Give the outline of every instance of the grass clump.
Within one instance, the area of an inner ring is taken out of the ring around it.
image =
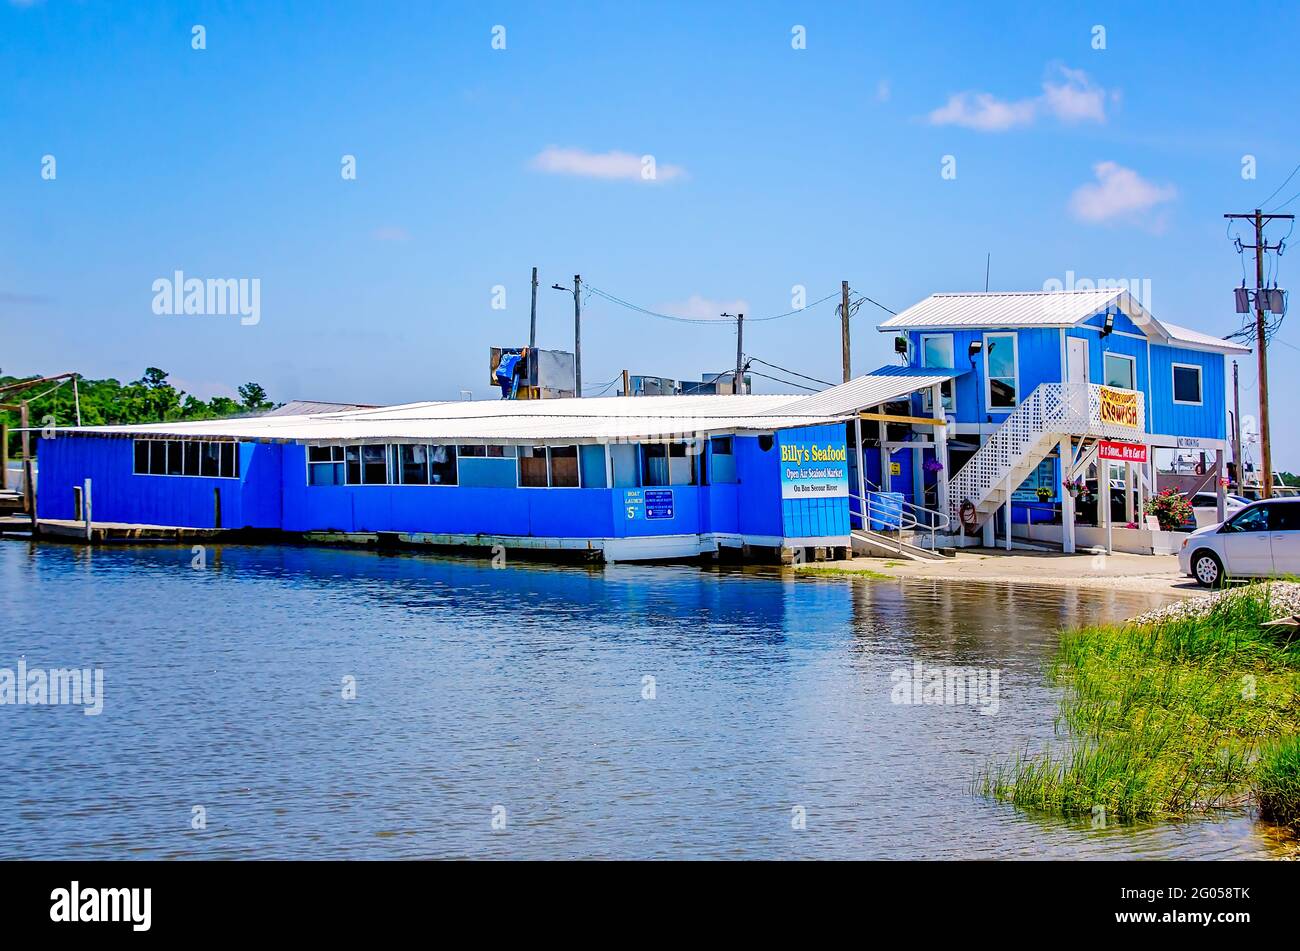
[[[975,780],[980,793],[1021,806],[1069,816],[1095,814],[1099,808],[1116,820],[1175,818],[1247,800],[1253,792],[1263,802],[1264,765],[1276,759],[1278,808],[1295,812],[1300,710],[1300,644],[1259,625],[1278,614],[1267,585],[1256,585],[1219,598],[1208,612],[1171,612],[1143,622],[1088,627],[1064,633],[1049,675],[1065,689],[1058,722],[1068,737],[1064,752],[1023,753],[1006,763],[989,765]]]
[[[1260,760],[1255,781],[1261,817],[1277,823],[1300,828],[1300,738],[1291,736],[1266,749]]]

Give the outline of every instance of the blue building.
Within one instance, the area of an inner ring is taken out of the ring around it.
[[[1056,536],[1069,552],[1076,544],[1076,494],[1065,485],[1125,486],[1126,523],[1141,525],[1140,508],[1145,495],[1157,489],[1154,456],[1158,449],[1198,450],[1214,456],[1213,470],[1206,473],[1208,488],[1222,496],[1227,430],[1227,356],[1250,352],[1247,347],[1157,319],[1123,289],[1044,292],[935,294],[880,325],[880,331],[896,335],[895,348],[910,373],[921,369],[951,372],[938,397],[920,392],[910,400],[911,414],[943,419],[943,426],[916,427],[886,442],[895,473],[913,468],[903,490],[917,496],[932,489],[936,505],[953,519],[978,529],[989,544],[997,522],[1009,543],[1011,524],[1055,517],[1061,527]],[[1113,546],[1109,504],[1098,507],[1107,549]],[[930,458],[952,474],[946,487],[923,466]],[[884,468],[882,487],[891,487],[890,467]],[[1141,551],[1148,543],[1136,537],[1130,541]]]
[[[95,522],[216,529],[250,529],[419,544],[583,551],[610,561],[691,557],[728,549],[792,553],[818,548],[894,552],[928,558],[939,545],[1011,540],[1012,525],[1048,524],[1067,551],[1104,527],[1107,548],[1115,535],[1111,525],[1079,525],[1071,483],[1122,484],[1132,523],[1145,493],[1156,489],[1151,452],[1157,448],[1194,448],[1213,453],[1220,474],[1226,445],[1225,356],[1247,348],[1156,320],[1122,290],[931,296],[880,326],[895,339],[899,362],[812,395],[709,395],[433,402],[390,407],[304,407],[251,418],[59,430],[39,445],[38,518],[53,523],[74,521],[88,479]],[[1125,536],[1120,528],[1122,547],[1151,551],[1151,539]]]

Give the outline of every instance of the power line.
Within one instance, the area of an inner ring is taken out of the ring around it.
[[[782,372],[830,387],[837,385],[829,382],[800,373],[778,365],[773,364],[751,355],[747,355],[750,362],[757,362],[763,365]]]
[[[757,371],[749,370],[748,373],[781,383],[788,386],[794,386],[812,392],[820,392],[814,388],[805,385],[782,379]]]
[[[588,283],[587,290],[610,302],[645,315],[681,323],[730,326],[730,322],[709,318],[693,318],[663,313],[639,306]],[[759,317],[746,317],[746,321],[769,321],[792,316],[811,309],[837,296],[837,291],[802,307],[782,313]]]
[[[1263,207],[1285,187],[1300,170],[1300,164],[1297,165],[1282,183],[1261,203],[1259,207]]]

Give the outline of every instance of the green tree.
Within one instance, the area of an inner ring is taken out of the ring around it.
[[[238,393],[245,409],[252,412],[262,411],[272,408],[273,404],[269,401],[266,391],[261,385],[254,382],[249,382],[238,387]]]

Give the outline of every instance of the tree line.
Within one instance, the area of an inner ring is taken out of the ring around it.
[[[249,382],[237,387],[239,398],[216,396],[206,401],[173,386],[166,371],[149,366],[138,380],[124,384],[116,379],[91,380],[78,376],[76,397],[82,426],[112,425],[210,419],[264,412],[276,407],[261,384]],[[40,429],[51,417],[55,426],[76,426],[77,418],[72,382],[68,380],[59,385],[38,386],[16,394],[0,394],[0,402],[16,404],[25,396],[29,401],[29,426]],[[0,415],[10,428],[10,454],[15,455],[22,441],[15,431],[21,424],[18,410],[5,410]],[[0,371],[0,386],[40,378],[39,374],[22,377],[5,375]]]

